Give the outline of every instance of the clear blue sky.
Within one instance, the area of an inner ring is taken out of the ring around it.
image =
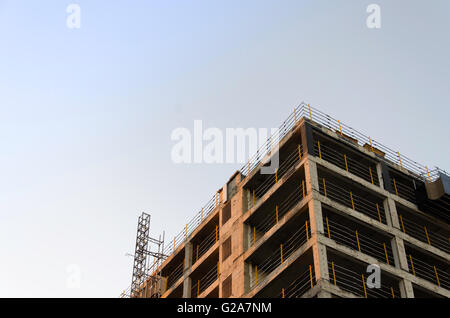
[[[173,237],[240,165],[175,165],[170,161],[171,131],[177,127],[192,128],[194,119],[201,119],[207,127],[276,127],[300,101],[305,101],[421,163],[449,170],[450,102],[450,2],[446,0],[422,1],[303,1],[295,0],[123,1],[77,1],[81,8],[81,30],[66,28],[66,8],[71,1],[8,1],[0,1],[0,296],[115,297],[131,282],[132,259],[123,255],[134,252],[137,217],[143,210],[152,214],[152,234],[156,236],[165,230],[168,238]],[[382,28],[375,30],[366,28],[366,8],[371,2],[381,5]],[[81,270],[81,289],[67,288],[67,267],[75,263]]]

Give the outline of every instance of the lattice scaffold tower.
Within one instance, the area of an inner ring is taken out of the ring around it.
[[[138,221],[136,241],[133,266],[132,280],[130,288],[130,297],[152,297],[160,297],[161,281],[160,273],[158,270],[154,271],[154,265],[157,269],[161,263],[167,256],[162,253],[164,246],[164,234],[157,239],[152,238],[149,236],[150,224],[150,215],[144,212],[139,217]],[[150,243],[157,245],[157,252],[151,252]],[[151,256],[153,262],[148,261]]]

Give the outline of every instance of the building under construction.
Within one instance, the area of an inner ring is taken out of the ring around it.
[[[276,298],[305,297],[378,297],[383,298],[450,297],[450,177],[439,168],[429,169],[388,148],[306,104],[297,106],[279,129],[242,169],[233,174],[226,183],[181,231],[174,239],[148,239],[149,220],[141,220],[137,241],[132,286],[123,295],[129,297],[195,298],[200,297],[272,297]],[[380,285],[372,289],[366,284],[370,264],[377,264],[381,271]],[[279,159],[278,168],[271,174],[261,174],[261,168],[270,166],[275,158]],[[148,243],[158,244],[158,252],[149,252]]]

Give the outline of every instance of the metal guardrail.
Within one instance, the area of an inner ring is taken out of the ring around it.
[[[398,216],[402,232],[414,238],[426,243],[450,254],[450,238],[430,230],[426,223],[418,224],[414,222],[410,219],[406,217],[400,212]]]
[[[198,298],[200,294],[204,291],[216,281],[219,277],[219,268],[217,263],[216,265],[211,268],[204,276],[196,281],[191,288],[191,298]]]
[[[307,193],[304,184],[304,180],[302,180],[301,185],[295,188],[290,194],[286,194],[282,201],[276,206],[272,213],[269,212],[265,213],[266,215],[261,221],[254,225],[250,224],[252,232],[252,237],[250,242],[250,246],[254,245],[259,239],[263,235],[276,225],[281,218],[287,213],[298,203],[302,201],[305,197]],[[257,236],[257,232],[258,234],[258,239]]]
[[[310,267],[300,275],[285,288],[282,288],[281,293],[277,296],[280,298],[299,298],[308,291],[314,287],[315,283],[315,275],[312,264],[308,266]]]
[[[319,187],[318,192],[322,195],[331,199],[338,203],[364,214],[369,217],[380,222],[380,223],[387,224],[384,208],[382,201],[377,202],[363,197],[353,193],[351,190],[343,188],[343,187],[335,184],[323,178],[319,182]]]
[[[308,241],[310,236],[310,230],[306,222],[306,226],[302,226],[294,233],[284,242],[280,244],[280,248],[275,251],[268,256],[265,260],[255,266],[255,274],[250,283],[250,289],[254,289],[258,285],[266,281],[268,275],[274,271],[277,267],[281,265],[289,259],[295,251],[296,251]],[[264,273],[265,277],[261,279],[261,273]],[[260,276],[258,280],[258,271]]]
[[[336,132],[338,136],[351,138],[357,143],[375,152],[378,150],[384,153],[384,158],[389,162],[397,165],[406,169],[424,181],[435,181],[440,172],[448,176],[450,175],[437,167],[430,171],[427,166],[425,166],[385,146],[369,136],[367,136],[313,107],[303,102],[293,109],[294,110],[281,125],[278,131],[269,138],[260,148],[254,156],[249,160],[248,164],[243,166],[240,171],[244,177],[253,171],[254,168],[258,167],[261,158],[270,153],[274,146],[288,134],[300,118],[304,117],[323,126]]]
[[[369,255],[386,264],[393,266],[395,266],[392,248],[389,240],[385,241],[378,241],[372,237],[359,231],[356,227],[352,228],[345,226],[326,217],[324,219],[324,223],[326,227],[326,234],[329,238],[334,240],[339,244],[341,244],[365,254]]]
[[[410,270],[414,276],[416,276],[426,280],[448,290],[450,289],[450,273],[447,271],[435,265],[432,265],[419,259],[413,255],[409,254],[408,259],[409,257],[409,264]]]
[[[364,273],[365,272],[359,273],[355,271],[339,265],[334,262],[329,262],[330,283],[331,283],[343,290],[351,293],[358,296],[366,298],[401,298],[400,292],[398,286],[388,286],[381,282],[380,284],[380,288],[367,288]]]
[[[379,181],[376,168],[370,165],[365,165],[355,159],[351,156],[344,153],[340,152],[317,141],[314,144],[314,151],[316,156],[337,166],[373,184],[374,185],[379,186]]]

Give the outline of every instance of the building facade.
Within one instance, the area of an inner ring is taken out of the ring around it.
[[[224,297],[383,297],[387,298],[450,297],[450,226],[449,195],[450,184],[448,175],[440,170],[431,171],[389,149],[305,104],[301,104],[282,125],[278,136],[274,136],[241,170],[236,172],[208,203],[173,241],[165,242],[167,259],[150,269],[150,277],[140,289],[132,293],[132,297]],[[379,285],[374,287],[367,284],[368,277],[378,269],[380,273]],[[261,169],[279,160],[275,173],[262,174]]]

